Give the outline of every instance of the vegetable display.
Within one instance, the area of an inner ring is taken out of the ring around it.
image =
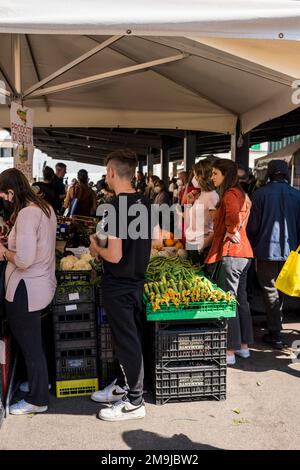
[[[74,270],[78,271],[87,270],[92,270],[91,260],[92,261],[93,260],[92,256],[88,253],[85,253],[81,255],[80,259],[76,258],[74,255],[70,255],[65,257],[61,259],[60,264],[60,269],[63,271],[69,271]]]
[[[229,293],[226,293],[214,286],[208,279],[201,275],[197,274],[196,269],[190,261],[177,257],[164,257],[159,256],[151,258],[146,275],[146,282],[144,288],[147,301],[151,303],[153,311],[158,311],[163,304],[169,306],[171,302],[177,307],[188,307],[191,302],[211,301],[216,303],[222,301],[230,302],[236,299]]]

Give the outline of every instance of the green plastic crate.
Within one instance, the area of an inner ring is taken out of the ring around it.
[[[144,305],[145,305],[147,321],[162,321],[195,319],[215,319],[235,317],[236,315],[236,301],[227,302],[223,301],[217,303],[212,301],[190,302],[188,307],[183,306],[176,309],[175,305],[170,304],[170,306],[162,305],[160,309],[154,312],[151,303],[147,302],[146,296],[144,294]]]

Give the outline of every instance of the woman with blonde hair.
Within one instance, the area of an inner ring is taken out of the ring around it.
[[[195,189],[187,195],[187,202],[189,207],[185,209],[185,225],[186,229],[185,233],[186,245],[189,254],[189,258],[196,263],[200,263],[204,261],[207,251],[211,244],[213,236],[213,213],[219,201],[219,197],[213,186],[211,179],[211,172],[212,168],[210,160],[203,160],[194,165],[193,170],[194,175],[192,182]]]

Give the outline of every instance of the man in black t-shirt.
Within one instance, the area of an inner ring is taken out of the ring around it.
[[[57,163],[55,168],[56,172],[53,181],[52,185],[55,193],[55,197],[54,201],[53,206],[56,212],[59,213],[62,211],[63,204],[66,194],[66,188],[63,179],[65,176],[67,169],[66,165],[64,163],[60,162],[61,163]]]
[[[112,332],[113,345],[123,373],[111,384],[104,389],[93,394],[92,399],[100,403],[115,402],[111,408],[102,409],[99,413],[99,418],[108,421],[116,421],[143,418],[145,414],[145,407],[143,399],[143,388],[144,370],[141,340],[142,332],[142,302],[145,274],[150,257],[151,243],[151,209],[147,198],[137,192],[132,188],[131,181],[134,174],[137,162],[136,155],[129,150],[119,150],[109,154],[107,161],[107,175],[106,180],[109,186],[117,194],[110,204],[103,207],[104,214],[101,224],[103,229],[102,240],[107,234],[107,247],[100,247],[96,237],[92,235],[90,249],[92,256],[99,255],[103,260],[103,277],[102,281],[103,297],[103,304]]]

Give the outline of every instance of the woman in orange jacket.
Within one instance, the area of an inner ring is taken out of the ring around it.
[[[206,260],[208,270],[219,287],[234,294],[237,299],[238,305],[236,317],[228,320],[227,364],[231,365],[235,364],[235,354],[245,358],[250,356],[248,345],[253,342],[252,320],[246,292],[247,282],[247,272],[253,257],[252,249],[246,233],[246,229],[251,207],[251,202],[238,183],[237,165],[230,160],[220,159],[214,163],[212,173],[212,180],[216,188],[219,188],[220,201],[216,209],[214,217],[214,234],[212,244]]]

